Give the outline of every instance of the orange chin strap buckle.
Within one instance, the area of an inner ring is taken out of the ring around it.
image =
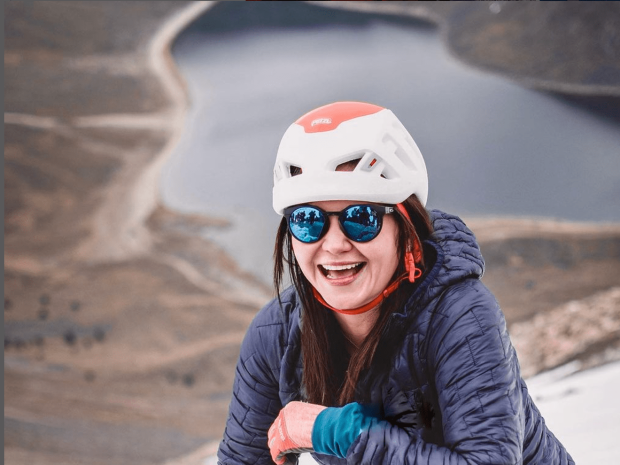
[[[422,275],[422,270],[416,267],[412,252],[408,251],[405,255],[405,267],[408,273],[408,279],[412,284],[418,278]]]

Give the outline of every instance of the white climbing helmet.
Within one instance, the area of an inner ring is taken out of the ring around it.
[[[274,169],[273,208],[281,216],[286,207],[315,201],[342,200],[396,204],[402,202],[412,194],[416,194],[422,205],[426,204],[428,192],[428,180],[426,168],[421,152],[407,130],[391,111],[382,107],[362,102],[336,102],[313,110],[301,117],[287,129],[280,143]],[[353,160],[359,160],[353,171],[337,171],[337,166]]]

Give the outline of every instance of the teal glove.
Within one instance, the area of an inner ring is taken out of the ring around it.
[[[334,455],[340,458],[345,458],[348,450],[360,434],[381,421],[379,417],[379,408],[353,402],[342,407],[329,407],[322,411],[316,418],[312,431],[312,444],[315,452],[323,454]]]

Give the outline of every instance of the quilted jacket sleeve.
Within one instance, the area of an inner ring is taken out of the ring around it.
[[[218,464],[273,464],[267,445],[267,432],[282,407],[279,396],[278,379],[279,366],[274,366],[281,356],[277,337],[281,332],[282,322],[268,320],[269,307],[258,314],[250,326],[243,341],[236,369],[233,391],[224,436],[218,451]]]
[[[490,292],[478,280],[468,280],[450,289],[437,310],[426,335],[428,375],[436,390],[443,424],[444,445],[431,444],[394,426],[376,427],[361,435],[351,447],[347,456],[347,463],[392,464],[522,464],[523,422],[522,397],[518,364],[507,334],[504,318]]]

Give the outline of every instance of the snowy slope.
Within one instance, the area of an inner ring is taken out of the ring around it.
[[[531,395],[551,430],[565,446],[578,465],[594,465],[620,463],[620,361],[567,376],[561,375],[574,369],[575,365],[570,364],[548,373],[533,377],[527,382]]]

